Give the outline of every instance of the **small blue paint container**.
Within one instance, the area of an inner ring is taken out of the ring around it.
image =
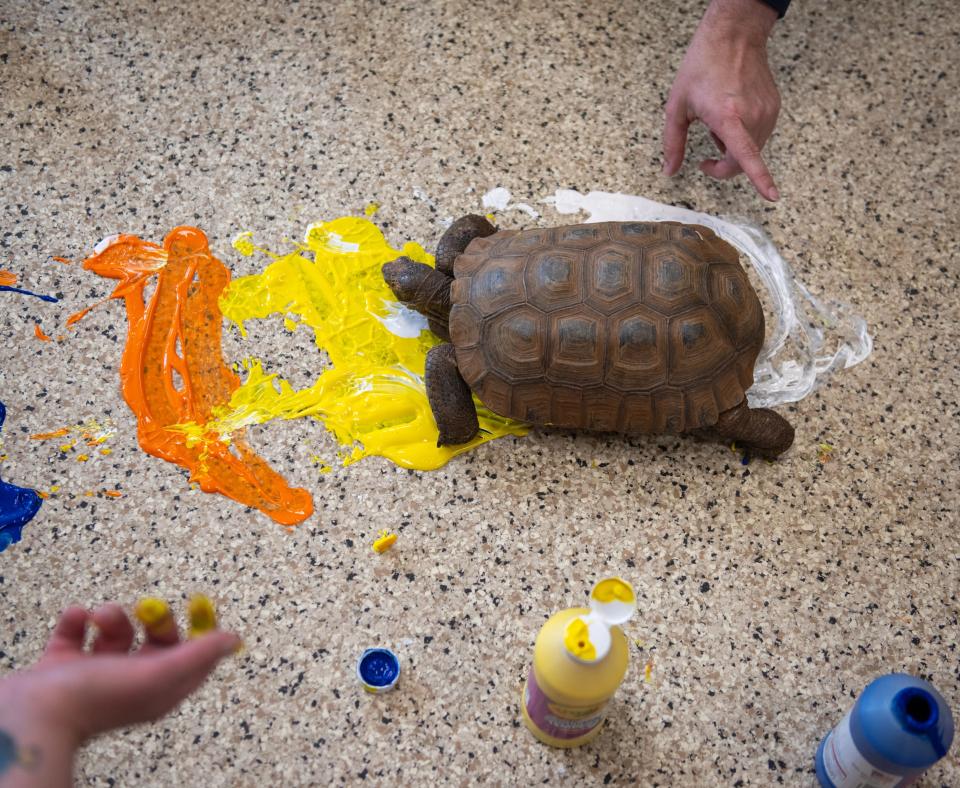
[[[372,648],[364,651],[357,663],[357,675],[366,691],[375,694],[389,691],[396,685],[400,674],[400,662],[396,654],[387,648]]]
[[[896,788],[912,784],[925,771],[946,755],[954,737],[954,725],[951,712],[944,698],[926,681],[904,674],[888,674],[870,683],[844,718],[821,742],[815,756],[815,769],[820,785],[826,788],[853,788],[857,786],[878,786],[884,788]]]

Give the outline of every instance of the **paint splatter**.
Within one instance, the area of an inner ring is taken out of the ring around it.
[[[106,419],[103,423],[91,418],[81,424],[67,426],[51,431],[29,435],[32,440],[45,441],[71,435],[76,436],[73,440],[59,446],[60,451],[65,453],[70,452],[81,441],[88,447],[94,448],[103,444],[116,433],[112,419]]]
[[[652,676],[654,664],[652,659],[646,663],[644,670],[644,680],[647,684],[652,683]]]
[[[186,468],[203,491],[220,493],[243,504],[257,508],[282,525],[290,526],[305,520],[314,510],[308,491],[292,487],[245,443],[242,426],[226,435],[199,428],[192,436],[172,427],[180,423],[207,424],[217,408],[223,409],[240,382],[221,357],[221,316],[217,299],[230,281],[229,269],[209,252],[206,236],[196,228],[177,227],[168,234],[162,247],[127,234],[106,240],[84,264],[84,268],[119,281],[110,298],[125,299],[129,328],[120,368],[121,386],[125,400],[137,418],[139,444],[148,453]],[[154,293],[145,301],[146,284],[156,276]],[[74,323],[89,309],[70,318]]]
[[[20,541],[23,527],[37,514],[42,502],[42,498],[35,490],[16,486],[0,480],[0,553],[10,545]],[[0,402],[0,428],[2,428],[6,414],[5,406]]]
[[[825,464],[832,459],[833,454],[835,447],[829,443],[825,442],[820,442],[818,446],[817,460],[821,465]]]
[[[378,537],[373,544],[373,550],[380,555],[390,549],[396,542],[398,538],[398,535],[387,530],[383,530],[379,532]]]
[[[373,222],[352,216],[309,226],[303,247],[275,259],[261,274],[239,278],[230,284],[220,299],[220,310],[245,333],[244,321],[275,315],[313,330],[316,347],[331,361],[312,386],[298,391],[276,374],[266,372],[258,359],[245,360],[246,379],[232,394],[228,408],[214,408],[213,420],[180,423],[179,427],[193,442],[212,432],[225,438],[246,425],[310,416],[321,421],[343,447],[338,458],[346,465],[370,455],[384,456],[402,467],[424,470],[436,469],[455,456],[497,437],[527,434],[528,426],[497,416],[477,401],[481,431],[473,441],[459,446],[436,446],[438,433],[424,389],[425,355],[439,340],[427,330],[422,316],[399,305],[381,276],[382,265],[402,255],[432,265],[433,259],[418,244],[406,243],[401,251],[391,247]],[[253,245],[247,233],[237,237]]]
[[[51,342],[53,339],[44,332],[39,324],[34,324],[34,332],[37,339],[44,342]]]
[[[16,275],[9,271],[4,270],[0,270],[0,291],[4,291],[13,292],[38,298],[44,301],[55,303],[59,300],[52,296],[39,294],[20,288],[14,286],[17,281]]]

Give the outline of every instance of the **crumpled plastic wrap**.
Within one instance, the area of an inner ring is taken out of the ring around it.
[[[737,248],[750,263],[767,290],[766,307],[766,339],[755,366],[753,385],[747,393],[749,404],[755,407],[768,407],[801,400],[837,371],[861,363],[870,353],[873,345],[865,320],[845,304],[817,298],[796,277],[769,237],[755,223],[735,218],[724,218],[659,203],[639,196],[602,192],[590,192],[585,195],[573,190],[558,190],[544,201],[562,214],[589,213],[588,222],[615,221],[676,221],[707,226]]]

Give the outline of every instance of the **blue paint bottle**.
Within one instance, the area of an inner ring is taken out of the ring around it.
[[[889,674],[875,680],[868,685],[847,715],[822,741],[815,756],[815,770],[821,786],[828,788],[896,788],[909,785],[946,754],[953,740],[954,726],[952,715],[944,698],[926,681],[904,674]]]

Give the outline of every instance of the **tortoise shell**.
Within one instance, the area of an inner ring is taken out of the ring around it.
[[[668,222],[613,222],[497,233],[473,240],[455,262],[451,292],[450,333],[461,375],[484,404],[497,414],[536,424],[617,432],[678,433],[715,424],[720,413],[739,404],[753,381],[753,367],[764,338],[764,320],[760,302],[739,261],[738,252],[706,227]]]

